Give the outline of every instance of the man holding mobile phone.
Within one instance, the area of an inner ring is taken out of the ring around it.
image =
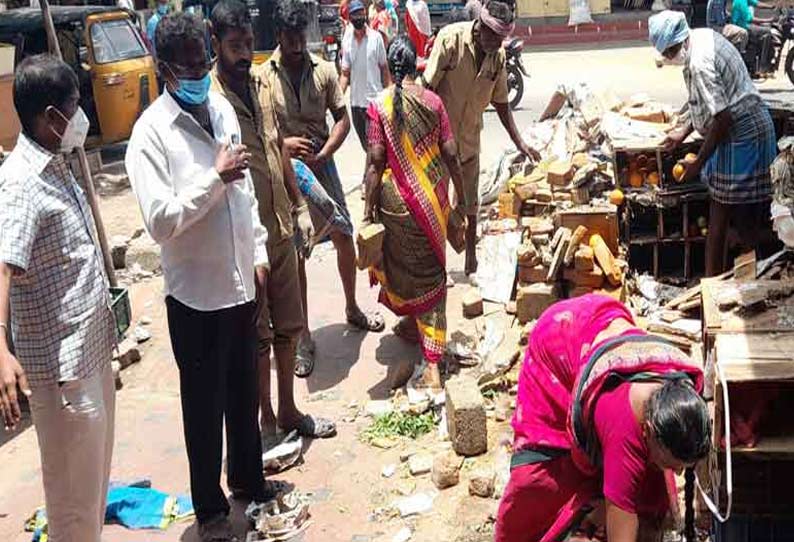
[[[165,79],[165,92],[143,113],[133,129],[126,156],[126,167],[148,231],[160,245],[170,337],[179,372],[184,430],[190,469],[191,491],[201,540],[218,542],[235,540],[228,518],[229,504],[220,485],[224,421],[226,429],[228,485],[234,497],[263,503],[270,496],[265,489],[258,417],[259,399],[255,320],[266,290],[269,267],[266,231],[261,222],[249,168],[251,154],[240,142],[240,126],[233,107],[222,95],[210,91],[210,66],[207,61],[204,21],[192,15],[180,13],[164,17],[156,29],[159,69]]]

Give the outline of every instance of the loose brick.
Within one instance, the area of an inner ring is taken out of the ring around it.
[[[593,289],[602,287],[604,283],[604,273],[600,268],[596,267],[590,271],[578,271],[574,269],[566,269],[563,275],[565,280],[571,282],[577,286],[586,287]]]
[[[519,265],[519,283],[527,285],[540,282],[545,282],[548,272],[548,267],[541,264],[540,265],[530,266]]]
[[[554,161],[549,167],[547,174],[547,181],[550,185],[557,186],[565,186],[569,184],[573,177],[574,173],[574,168],[570,161]]]
[[[517,307],[517,318],[522,324],[539,317],[543,311],[557,300],[557,294],[556,287],[552,284],[540,283],[536,283],[529,286],[523,286],[519,288],[516,299]]]
[[[576,252],[574,256],[574,268],[579,271],[590,271],[595,267],[594,252],[589,246],[581,245]]]
[[[446,382],[446,402],[448,431],[453,448],[457,454],[464,456],[475,456],[487,452],[487,430],[486,417],[483,398],[475,381],[467,377],[458,377]]]
[[[463,316],[467,318],[474,318],[483,314],[483,300],[479,290],[475,288],[470,288],[464,295],[462,299]]]
[[[357,237],[358,253],[357,263],[359,269],[363,270],[380,262],[382,258],[382,246],[385,233],[385,227],[381,224],[370,224],[360,230]]]

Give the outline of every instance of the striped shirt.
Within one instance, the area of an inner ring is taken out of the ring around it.
[[[0,261],[16,268],[10,291],[13,336],[16,354],[32,386],[52,384],[89,377],[110,363],[115,342],[114,319],[110,306],[108,284],[96,238],[93,218],[83,191],[77,184],[62,155],[54,155],[20,133],[16,147],[0,168]]]
[[[683,72],[686,85],[688,89],[692,123],[695,129],[702,134],[706,134],[714,117],[726,109],[733,113],[744,105],[740,103],[752,95],[760,101],[760,95],[753,84],[746,67],[737,49],[723,37],[710,29],[694,29],[690,35],[690,58]]]

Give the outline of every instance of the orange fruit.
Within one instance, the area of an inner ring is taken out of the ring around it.
[[[685,162],[689,164],[694,163],[697,159],[697,155],[693,153],[688,153],[684,158],[684,162]]]
[[[623,192],[619,189],[615,189],[609,193],[609,200],[613,205],[620,206],[624,201],[624,196]]]
[[[658,186],[660,180],[659,175],[657,172],[652,172],[647,175],[647,176],[645,180],[647,184],[651,185],[652,186]]]
[[[638,172],[631,172],[629,179],[629,183],[631,187],[638,188],[643,185],[643,175]]]
[[[672,173],[675,180],[680,183],[682,180],[686,170],[684,165],[678,162],[674,167]]]

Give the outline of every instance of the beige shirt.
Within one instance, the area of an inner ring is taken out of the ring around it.
[[[291,214],[292,204],[287,193],[284,179],[281,149],[281,140],[268,84],[260,79],[252,70],[250,89],[254,111],[250,111],[242,99],[224,85],[218,76],[214,68],[211,74],[212,83],[211,89],[226,97],[233,107],[239,122],[241,133],[241,143],[247,146],[252,156],[250,169],[256,196],[259,206],[259,213],[261,221],[269,233],[268,244],[272,245],[293,235]]]
[[[309,54],[301,78],[299,93],[295,90],[288,73],[281,63],[281,49],[276,49],[271,58],[259,68],[260,72],[267,80],[272,92],[274,106],[283,137],[291,137],[295,136],[318,139],[323,145],[330,135],[327,120],[327,111],[335,111],[345,107],[344,98],[341,91],[335,66]]]
[[[494,53],[483,55],[481,65],[478,70],[475,48],[475,37],[473,31],[474,22],[463,22],[445,26],[439,33],[427,63],[423,78],[429,87],[435,90],[442,100],[448,113],[461,160],[465,161],[479,154],[480,146],[480,136],[483,120],[483,112],[490,103],[503,104],[508,103],[506,56],[503,47]]]

